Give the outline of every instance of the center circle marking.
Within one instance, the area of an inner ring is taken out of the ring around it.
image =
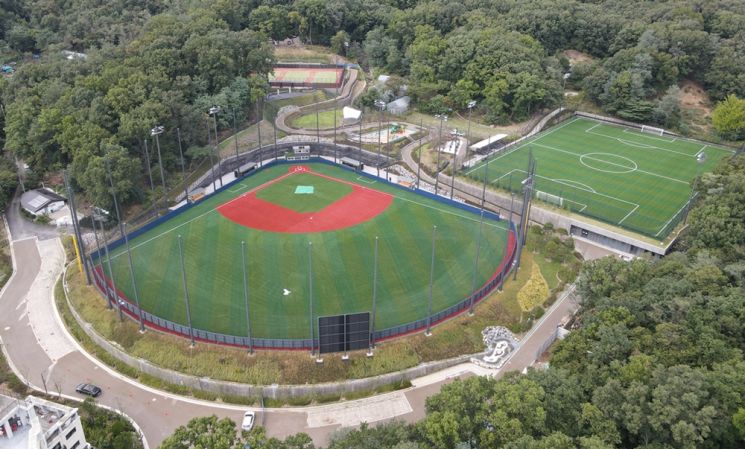
[[[597,152],[583,154],[579,157],[580,163],[588,168],[601,172],[615,174],[622,174],[634,172],[638,169],[638,165],[632,160],[626,157],[609,153]],[[595,161],[609,165],[619,167],[616,169],[610,169],[598,168],[585,161]],[[592,156],[610,156],[610,157],[629,162],[631,165],[620,164],[601,158]]]

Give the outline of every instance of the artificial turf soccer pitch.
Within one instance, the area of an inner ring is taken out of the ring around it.
[[[378,236],[378,274],[375,325],[376,331],[427,317],[433,229],[436,225],[432,313],[438,312],[463,300],[471,293],[480,219],[479,215],[326,163],[303,164],[308,171],[295,172],[295,166],[284,164],[264,168],[130,241],[136,284],[143,309],[165,319],[187,325],[178,240],[182,236],[192,324],[198,329],[245,337],[246,327],[241,242],[245,240],[247,265],[251,332],[253,338],[308,338],[310,333],[309,292],[309,264],[311,269],[314,326],[318,317],[372,310],[374,242]],[[484,219],[476,284],[480,288],[501,266],[508,240],[507,222]],[[110,252],[115,285],[134,303],[134,297],[125,245]],[[100,260],[106,276],[110,276],[104,255]]]
[[[581,118],[574,118],[535,136],[501,154],[497,154],[465,172],[469,176],[483,182],[485,174],[491,185],[518,192],[525,178],[530,154],[536,159],[534,190],[538,199],[662,241],[680,220],[691,194],[691,182],[699,174],[712,170],[723,157],[732,154],[732,150],[684,138],[643,133],[637,129]],[[698,163],[699,153],[706,154],[705,161]]]

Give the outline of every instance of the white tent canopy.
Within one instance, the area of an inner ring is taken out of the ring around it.
[[[507,134],[497,134],[474,144],[469,148],[473,151],[477,151],[485,149],[507,137]]]
[[[361,115],[362,115],[362,111],[355,109],[351,107],[344,107],[342,110],[343,115],[343,119],[345,123],[351,122],[355,122],[360,119]]]

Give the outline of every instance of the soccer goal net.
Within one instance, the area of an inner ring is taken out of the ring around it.
[[[663,136],[665,131],[661,128],[648,126],[646,125],[642,125],[641,130],[642,133],[648,133]]]
[[[554,204],[563,208],[564,198],[559,196],[542,191],[536,189],[535,193],[535,197],[539,200],[543,201],[547,203]]]

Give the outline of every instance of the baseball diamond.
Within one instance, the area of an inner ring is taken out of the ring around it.
[[[139,301],[144,311],[171,322],[187,326],[187,319],[178,238],[182,238],[186,280],[192,324],[195,329],[245,338],[247,329],[241,243],[245,241],[251,337],[261,339],[309,339],[312,300],[312,320],[324,316],[372,311],[375,237],[378,238],[378,270],[374,330],[381,331],[409,324],[428,317],[433,233],[435,252],[431,313],[440,321],[456,305],[462,305],[476,289],[480,300],[509,266],[505,259],[511,258],[516,240],[507,223],[488,213],[482,223],[478,210],[366,177],[357,172],[328,163],[313,162],[296,165],[286,163],[270,164],[142,233],[134,233],[129,240]],[[113,245],[110,254],[115,287],[128,303],[134,303],[134,292],[125,245]],[[112,278],[104,251],[96,261],[98,273]],[[476,267],[477,241],[481,246]]]

